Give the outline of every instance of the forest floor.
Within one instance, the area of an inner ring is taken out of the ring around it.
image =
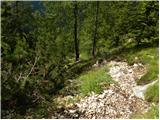
[[[102,64],[94,64],[92,69],[87,73],[80,76],[78,80],[70,80],[70,88],[68,85],[66,89],[71,90],[74,88],[80,88],[79,92],[72,95],[68,95],[64,96],[60,95],[53,100],[57,102],[57,111],[51,114],[50,118],[59,118],[64,119],[64,118],[97,119],[112,119],[119,118],[123,119],[128,118],[153,118],[157,118],[158,111],[157,108],[158,104],[153,101],[151,102],[145,99],[147,89],[151,87],[156,84],[158,84],[157,79],[153,81],[148,81],[147,84],[137,84],[140,79],[148,73],[148,67],[140,62],[136,62],[130,65],[126,62],[122,61],[117,61],[113,60],[109,61],[103,60]],[[152,53],[152,57],[147,53],[150,58],[154,57]],[[154,50],[148,49],[149,52]],[[137,55],[136,57],[133,59],[137,59]],[[100,86],[100,89],[96,86]],[[99,81],[95,81],[95,79]]]

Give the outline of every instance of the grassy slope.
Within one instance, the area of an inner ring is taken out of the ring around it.
[[[145,84],[150,82],[154,80],[157,80],[158,76],[159,69],[158,68],[158,48],[146,48],[144,49],[140,49],[142,50],[134,49],[136,50],[126,52],[121,54],[120,56],[124,58],[122,59],[126,59],[129,64],[132,64],[136,62],[140,62],[144,64],[147,68],[147,72],[141,79],[136,82],[139,84]]]
[[[92,91],[96,93],[100,93],[103,89],[102,88],[103,85],[107,86],[108,85],[112,82],[114,82],[110,79],[112,78],[107,74],[108,68],[108,66],[102,66],[104,67],[97,68],[87,72],[83,74],[78,78],[78,82],[80,83],[79,91],[82,96],[84,96],[89,95]]]
[[[136,62],[140,62],[144,64],[146,66],[147,70],[146,74],[140,79],[136,82],[139,84],[146,84],[158,79],[158,71],[159,73],[158,65],[159,67],[158,60],[158,48],[154,47],[154,48],[135,49],[131,49],[130,51],[128,51],[123,52],[117,56],[120,56],[124,61],[124,59],[130,64],[132,64]],[[112,81],[109,75],[106,74],[107,70],[107,66],[105,66],[102,68],[90,71],[80,76],[78,80],[81,81],[80,88],[80,93],[83,95],[87,95],[92,91],[98,93],[102,91],[102,89],[99,85],[100,83],[105,81],[108,85],[110,81]],[[155,85],[149,87],[146,92],[145,97],[148,102],[152,102],[156,104],[155,106],[152,105],[148,112],[144,114],[140,113],[133,115],[132,119],[133,118],[158,118],[158,109],[157,104],[159,100],[159,85],[157,81],[155,84]]]
[[[81,97],[88,95],[93,91],[93,92],[98,93],[102,92],[103,88],[101,87],[105,86],[105,87],[111,83],[112,82],[113,82],[111,78],[107,73],[108,69],[108,66],[104,66],[102,67],[96,68],[85,72],[79,75],[79,77],[75,79],[76,84],[78,84],[77,89],[80,96],[71,97],[67,98],[64,98],[64,101],[60,96],[60,101],[64,103],[69,104],[73,104],[81,99]],[[139,50],[135,49],[131,49],[131,51],[121,52],[123,53],[116,55],[119,56],[123,59],[126,59],[127,62],[131,64],[132,64],[135,62],[142,62],[147,68],[148,69],[147,74],[142,77],[138,82],[140,84],[147,83],[153,80],[157,80],[158,78],[158,48],[148,48]],[[159,96],[158,95],[158,87],[159,89],[158,82],[153,86],[152,86],[149,88],[148,89],[145,96],[148,101],[153,102],[155,103],[147,113],[143,114],[141,113],[133,115],[132,118],[158,118],[158,109],[157,104]],[[30,115],[34,118],[43,118],[41,117],[47,118],[47,116],[51,116],[49,115],[45,115],[45,113],[51,114],[52,116],[52,112],[54,112],[55,106],[59,107],[60,102],[56,103],[55,99],[53,99],[53,102],[49,103],[48,102],[49,106],[44,104],[40,107],[44,108],[37,111],[32,112],[28,112],[33,114]],[[46,112],[44,109],[45,107],[43,106],[48,106],[47,110],[50,109],[50,110]],[[135,60],[135,57],[139,58],[137,59],[139,60]],[[66,89],[65,92],[67,92]],[[36,114],[35,115],[35,116],[32,115]],[[53,104],[54,102],[54,106]]]
[[[159,82],[156,82],[155,84],[149,87],[148,88],[145,94],[145,97],[147,101],[157,103],[159,102],[159,90],[158,92],[159,88]]]

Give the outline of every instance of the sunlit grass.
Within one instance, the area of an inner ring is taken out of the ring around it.
[[[82,75],[78,78],[78,80],[80,83],[79,91],[80,93],[81,94],[85,96],[92,92],[92,91],[96,93],[100,93],[103,90],[101,86],[100,87],[100,83],[104,82],[109,85],[112,81],[113,82],[110,76],[107,74],[108,68],[109,67],[106,66],[96,69],[90,71]]]
[[[159,99],[159,82],[157,82],[153,85],[148,87],[146,92],[145,95],[145,99],[150,102],[153,102],[158,103]]]

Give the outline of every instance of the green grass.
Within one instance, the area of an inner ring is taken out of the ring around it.
[[[110,76],[107,74],[108,68],[107,66],[103,66],[103,67],[96,69],[90,71],[86,73],[81,75],[78,79],[79,83],[80,81],[79,91],[81,95],[82,93],[82,96],[90,95],[88,94],[92,92],[92,91],[96,93],[99,93],[103,90],[101,86],[100,87],[100,83],[104,82],[109,85],[109,84],[113,82]]]
[[[145,99],[149,102],[153,102],[158,103],[159,99],[159,82],[157,82],[153,85],[148,87],[145,93]]]
[[[126,59],[129,64],[134,64],[132,63],[140,62],[146,66],[147,67],[147,71],[145,75],[141,77],[142,78],[138,80],[137,83],[140,84],[145,84],[155,80],[158,78],[159,69],[158,66],[159,66],[158,63],[158,48],[144,48],[146,49],[139,50],[135,49],[134,51],[134,49],[131,51],[126,52],[121,54],[121,57],[122,55],[123,59]]]
[[[131,116],[132,119],[158,119],[159,117],[159,111],[158,106],[154,105],[152,105],[150,109],[145,113],[137,113]]]
[[[151,48],[153,49],[149,49],[145,51],[142,51],[140,55],[138,56],[141,56],[142,62],[143,63],[146,65],[147,69],[147,73],[143,76],[138,81],[137,80],[138,84],[140,84],[145,81],[145,83],[148,83],[157,79],[158,78],[159,70],[158,65],[159,67],[158,60],[158,53],[157,48]]]
[[[158,64],[154,63],[153,61],[153,63],[149,62],[152,64],[147,65],[147,73],[143,76],[136,82],[139,84],[144,83],[148,83],[157,79],[158,77],[159,69],[158,68]]]

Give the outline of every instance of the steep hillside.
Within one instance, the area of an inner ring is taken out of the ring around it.
[[[72,96],[64,97],[63,102],[60,100],[63,100],[59,98],[59,102],[67,104],[58,104],[62,107],[63,106],[65,110],[53,115],[52,118],[89,118],[87,119],[96,118],[154,118],[158,118],[158,106],[159,100],[158,90],[159,88],[158,81],[154,82],[152,81],[158,80],[158,48],[146,48],[148,49],[143,49],[139,51],[131,52],[119,55],[119,56],[122,61],[117,62],[112,60],[110,61],[104,60],[99,64],[94,64],[92,69],[82,74],[76,79],[72,80],[72,86],[77,85],[75,94]],[[145,77],[147,74],[149,77]]]

